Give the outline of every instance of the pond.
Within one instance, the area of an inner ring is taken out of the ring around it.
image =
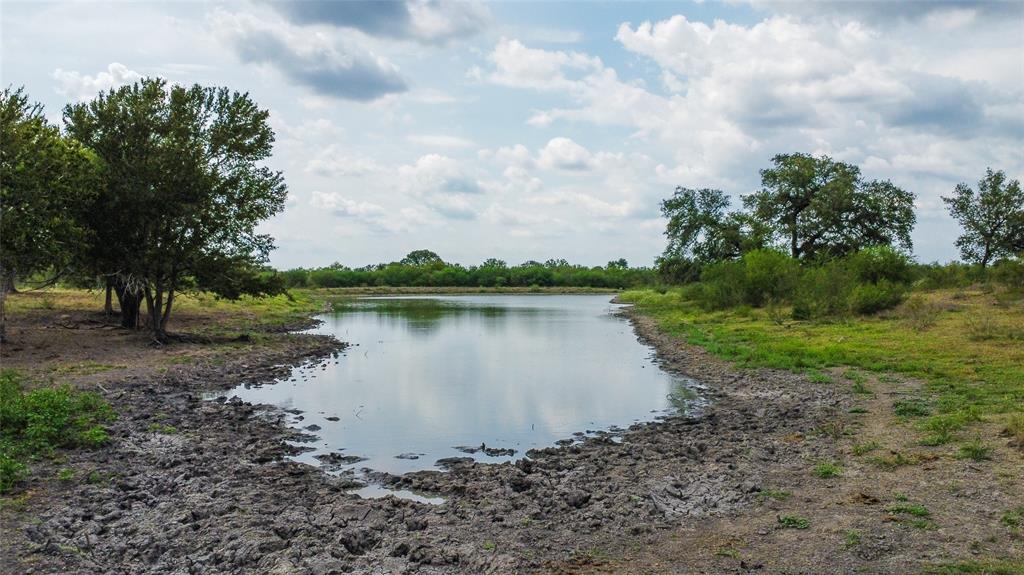
[[[292,411],[290,424],[318,436],[308,446],[314,449],[296,458],[316,465],[327,453],[336,453],[335,469],[369,469],[397,473],[434,468],[437,459],[456,456],[498,463],[523,456],[530,448],[542,448],[581,438],[584,433],[615,433],[635,422],[647,421],[696,404],[695,383],[658,369],[652,349],[637,340],[629,321],[614,314],[619,307],[608,295],[462,295],[363,298],[337,304],[312,333],[331,334],[353,345],[335,359],[295,369],[289,378],[272,385],[236,389],[229,393],[249,402],[275,405]]]

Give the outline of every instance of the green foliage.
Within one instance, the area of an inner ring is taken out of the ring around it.
[[[962,459],[970,459],[974,461],[981,461],[990,459],[993,449],[979,440],[974,440],[960,446],[957,453],[957,458]]]
[[[150,325],[159,339],[164,337],[175,293],[191,289],[212,291],[230,299],[245,293],[272,293],[279,287],[259,269],[273,246],[271,237],[255,232],[258,224],[283,209],[287,191],[282,174],[265,167],[274,139],[268,111],[259,109],[249,96],[222,88],[170,85],[164,80],[149,78],[99,95],[90,102],[66,106],[63,114],[67,132],[90,148],[106,165],[104,186],[89,211],[89,226],[96,236],[81,264],[90,274],[117,278],[123,314],[139,313],[122,300],[128,295],[136,302],[144,298],[150,317]]]
[[[780,501],[783,501],[790,498],[793,494],[791,492],[783,490],[771,489],[765,489],[758,492],[758,497],[763,498],[768,498]]]
[[[876,441],[870,441],[862,443],[856,444],[852,447],[852,451],[853,455],[858,456],[871,452],[881,447],[880,443]]]
[[[921,399],[916,398],[912,399],[894,401],[892,406],[894,414],[901,417],[923,417],[931,414],[931,409],[928,401]]]
[[[1007,181],[1006,173],[988,168],[984,177],[979,181],[977,194],[969,185],[962,183],[957,185],[952,196],[943,198],[953,218],[959,222],[965,232],[955,241],[962,257],[969,262],[978,263],[983,268],[996,259],[1015,255],[1024,249],[1024,191],[1017,180]]]
[[[82,246],[89,238],[89,233],[80,220],[97,188],[100,166],[96,157],[74,140],[61,135],[58,129],[47,122],[41,104],[31,104],[23,89],[5,88],[0,94],[0,276],[4,281],[13,280],[15,273],[24,278],[38,272],[51,271],[62,273],[79,254]],[[5,291],[0,289],[0,342],[4,337],[4,317]]]
[[[811,523],[805,518],[797,516],[785,515],[776,518],[780,528],[803,529],[808,529]]]
[[[860,544],[862,538],[860,532],[856,530],[847,530],[844,534],[844,547],[848,549],[856,546]]]
[[[279,275],[288,287],[314,287],[327,288],[380,286],[467,287],[587,287],[615,289],[654,285],[658,278],[654,270],[647,268],[631,268],[623,266],[617,260],[604,267],[589,267],[570,264],[563,260],[550,260],[543,264],[532,261],[511,267],[498,260],[491,259],[478,266],[465,267],[458,264],[445,263],[439,258],[423,264],[408,263],[410,257],[426,250],[411,253],[402,261],[353,269],[337,264],[325,268],[288,270]]]
[[[898,245],[908,251],[911,246],[910,233],[916,220],[913,207],[914,195],[897,187],[888,181],[864,181],[857,166],[836,161],[826,156],[814,157],[808,154],[777,154],[772,160],[772,167],[761,171],[763,189],[742,199],[753,219],[772,228],[793,258],[809,261],[823,257],[838,257],[870,247]]]
[[[108,442],[108,435],[102,424],[114,419],[114,412],[98,394],[72,391],[69,387],[41,388],[26,392],[22,389],[20,378],[13,370],[0,371],[0,419],[3,423],[0,433],[0,491],[5,491],[24,476],[26,469],[25,463],[33,458],[50,454],[57,448],[96,447]]]
[[[931,513],[928,509],[921,505],[917,504],[902,503],[898,503],[888,507],[886,511],[895,515],[905,514],[915,517],[923,518],[930,517]]]
[[[813,470],[814,475],[820,478],[830,478],[840,476],[842,469],[838,464],[831,462],[821,462],[816,465]]]
[[[668,221],[665,233],[669,241],[662,258],[670,260],[688,259],[700,263],[704,263],[736,258],[749,251],[762,248],[766,245],[769,234],[768,227],[742,212],[725,213],[730,203],[728,196],[723,191],[712,189],[693,189],[677,187],[673,196],[661,202],[661,213]]]
[[[907,291],[905,286],[893,283],[887,280],[882,280],[878,283],[865,283],[855,286],[850,294],[849,304],[852,311],[864,315],[875,313],[895,307],[901,303]]]

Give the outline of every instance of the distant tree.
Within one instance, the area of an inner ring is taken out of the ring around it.
[[[405,265],[421,266],[435,264],[443,264],[443,261],[436,253],[429,250],[422,249],[413,251],[406,255],[400,262]]]
[[[552,258],[545,261],[544,266],[550,268],[563,268],[571,266],[568,261],[564,259],[556,259]]]
[[[1018,254],[1024,251],[1024,194],[1018,180],[1007,181],[1005,173],[987,168],[985,177],[979,181],[977,194],[969,185],[962,183],[957,185],[952,196],[942,198],[952,215],[964,229],[964,233],[957,239],[956,244],[965,260],[980,264],[983,269],[996,258]]]
[[[884,245],[898,246],[909,251],[912,247],[910,234],[916,220],[913,207],[914,196],[887,181],[862,181],[858,166],[832,160],[826,156],[817,157],[799,153],[777,155],[772,159],[773,167],[762,171],[762,190],[744,197],[744,203],[755,220],[771,227],[775,235],[784,241],[792,257],[807,260],[822,256],[837,257],[868,247]]]
[[[5,284],[0,292],[0,341],[4,336],[3,311],[8,282],[12,287],[15,273],[25,277],[41,271],[53,271],[57,276],[65,272],[86,240],[89,232],[81,225],[81,218],[98,186],[100,166],[98,159],[76,141],[62,136],[58,128],[46,122],[41,104],[30,103],[23,89],[6,88],[0,94],[0,276]]]
[[[489,258],[483,262],[481,267],[503,269],[507,268],[506,262],[502,260],[494,258]]]
[[[606,267],[609,269],[628,269],[628,261],[624,258],[620,258],[617,260],[609,261]]]
[[[741,212],[725,212],[731,203],[728,196],[720,190],[677,187],[672,197],[661,202],[661,214],[669,220],[665,233],[669,241],[662,257],[663,263],[658,267],[677,266],[676,262],[687,260],[705,263],[738,257],[748,251],[764,247],[769,229]]]
[[[124,325],[137,326],[140,306],[144,301],[155,340],[165,341],[175,293],[195,288],[231,298],[246,293],[260,295],[278,290],[281,285],[260,269],[273,245],[271,238],[254,230],[259,223],[283,209],[287,189],[281,174],[260,164],[269,157],[274,139],[266,110],[262,110],[246,95],[220,88],[170,86],[163,79],[148,79],[99,95],[94,101],[66,106],[64,116],[67,132],[92,149],[107,165],[105,184],[93,209],[95,238],[85,260],[97,275],[115,276]]]

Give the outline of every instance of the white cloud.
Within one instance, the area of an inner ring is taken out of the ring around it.
[[[387,95],[407,91],[407,86],[397,67],[384,57],[374,53],[356,41],[355,37],[330,34],[321,30],[297,27],[279,19],[263,19],[253,13],[231,13],[217,9],[210,18],[216,35],[232,48],[243,62],[271,66],[283,76],[312,90],[318,95],[360,101],[371,101]]]
[[[475,178],[466,172],[459,162],[449,157],[438,154],[428,154],[420,157],[414,164],[400,166],[398,170],[401,189],[416,194],[430,194],[434,193],[451,194],[474,194],[480,192],[479,184]]]
[[[328,177],[351,176],[362,176],[378,172],[383,168],[373,159],[361,154],[347,152],[339,146],[333,144],[324,148],[308,161],[305,167],[305,171]]]
[[[558,137],[550,140],[538,154],[537,162],[540,166],[550,169],[557,169],[575,171],[584,171],[593,168],[593,156],[588,150],[571,139],[563,137]]]
[[[99,93],[131,83],[144,77],[121,63],[113,62],[104,70],[92,76],[82,74],[76,71],[68,71],[58,68],[52,73],[52,77],[57,81],[56,91],[66,97],[79,101],[85,101],[96,97]]]
[[[430,147],[441,148],[453,148],[455,149],[473,147],[475,145],[473,141],[462,137],[440,134],[415,134],[407,136],[407,140],[414,143]]]

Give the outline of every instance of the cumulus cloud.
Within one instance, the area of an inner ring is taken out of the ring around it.
[[[231,14],[218,10],[213,17],[214,27],[218,35],[231,46],[243,62],[270,66],[292,81],[311,89],[318,94],[331,97],[359,101],[371,101],[386,95],[407,91],[407,86],[397,67],[385,58],[370,51],[351,40],[293,26],[285,22],[261,19],[252,14]]]
[[[101,92],[140,80],[143,76],[122,64],[114,62],[109,65],[106,70],[92,76],[82,74],[76,71],[66,71],[60,68],[56,69],[52,74],[57,83],[56,91],[66,97],[79,101],[89,100],[97,96]]]
[[[407,140],[413,143],[431,147],[450,148],[469,148],[475,145],[473,141],[465,138],[450,135],[440,134],[414,134],[407,137]]]
[[[347,151],[337,145],[332,144],[322,149],[308,161],[305,167],[305,171],[323,176],[333,177],[354,176],[362,176],[380,171],[381,167],[375,160],[364,155]]]
[[[584,171],[593,168],[593,157],[589,150],[569,138],[559,137],[550,140],[539,152],[537,162],[540,166],[550,169],[557,169],[573,171]]]
[[[418,194],[431,194],[435,193],[450,194],[475,194],[481,191],[479,184],[475,178],[466,173],[465,169],[455,159],[439,154],[428,154],[421,157],[413,164],[400,166],[398,170],[401,187],[406,191]]]
[[[482,3],[474,1],[440,0],[348,0],[342,1],[320,0],[270,0],[270,4],[296,24],[325,24],[358,30],[369,35],[415,41],[426,44],[440,44],[474,35],[488,25],[490,13]]]
[[[390,210],[376,203],[355,200],[347,198],[336,192],[325,192],[314,191],[311,196],[310,205],[315,208],[326,211],[339,218],[348,219],[364,226],[370,231],[376,233],[394,234],[409,232],[424,224],[428,219],[422,212],[414,207],[408,207],[395,210]]]

